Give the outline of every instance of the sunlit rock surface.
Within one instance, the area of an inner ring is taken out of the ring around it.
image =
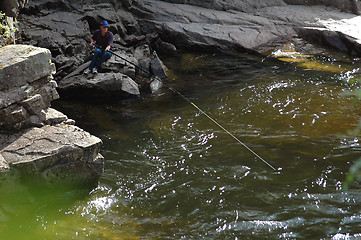
[[[17,133],[0,133],[0,153],[4,167],[9,167],[17,169],[23,174],[40,176],[49,184],[59,182],[63,182],[75,184],[85,183],[87,184],[97,182],[103,170],[103,159],[99,153],[100,147],[102,143],[100,139],[75,126],[62,124],[55,126],[45,126],[41,128],[33,128]]]
[[[35,47],[27,45],[8,45],[0,49],[0,129],[13,130],[18,130],[23,128],[42,125],[46,119],[46,115],[45,111],[50,107],[50,102],[60,97],[56,90],[57,83],[52,80],[52,75],[55,71],[55,66],[51,62],[51,54],[49,50],[42,48]]]
[[[257,51],[261,46],[269,44],[276,40],[290,38],[298,35],[308,40],[355,55],[361,55],[361,51],[359,43],[361,37],[359,33],[360,17],[354,14],[343,12],[336,8],[328,6],[314,6],[288,5],[283,2],[270,2],[264,5],[262,1],[256,1],[252,4],[247,1],[243,5],[232,4],[228,1],[211,1],[214,5],[204,1],[190,1],[185,4],[180,1],[169,1],[141,0],[133,3],[132,10],[141,26],[148,32],[161,32],[165,41],[172,42],[178,47],[191,49],[196,47],[204,49],[225,49],[236,48]]]
[[[55,67],[51,62],[51,54],[49,50],[28,45],[10,45],[0,49],[0,172],[5,172],[13,169],[20,171],[24,177],[34,176],[38,177],[50,185],[57,182],[64,182],[78,185],[87,184],[96,184],[103,170],[103,158],[99,153],[101,143],[100,139],[69,123],[75,123],[57,110],[50,108],[51,101],[59,97],[56,88],[57,84],[52,79],[52,75],[55,71]]]

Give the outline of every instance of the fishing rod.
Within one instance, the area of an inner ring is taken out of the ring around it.
[[[277,171],[275,167],[274,167],[259,155],[253,150],[240,140],[233,134],[230,132],[225,128],[209,115],[200,108],[193,102],[177,90],[170,86],[166,84],[158,78],[156,77],[158,81],[159,81],[166,87],[173,92],[177,94],[183,98],[183,99],[189,103],[200,112],[204,115],[215,124],[239,143],[249,151],[255,156],[263,162],[274,171]],[[129,61],[123,57],[115,53],[111,50],[108,51],[126,62],[132,65],[147,74],[151,76],[152,74],[148,71],[144,69]]]

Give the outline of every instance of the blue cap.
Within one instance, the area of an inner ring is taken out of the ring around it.
[[[100,26],[109,27],[110,27],[109,23],[105,20],[101,22]]]

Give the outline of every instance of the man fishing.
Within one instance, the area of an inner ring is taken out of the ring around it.
[[[84,74],[87,74],[91,72],[95,74],[98,73],[98,70],[102,63],[108,59],[112,56],[112,52],[109,52],[113,46],[113,33],[109,31],[108,30],[110,26],[106,20],[102,21],[100,25],[100,29],[96,30],[93,35],[91,39],[90,47],[96,46],[96,49],[93,57],[91,62],[89,66],[84,72]]]

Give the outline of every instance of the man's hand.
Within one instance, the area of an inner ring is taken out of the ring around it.
[[[93,47],[94,43],[95,43],[93,39],[91,39],[90,47]]]
[[[111,47],[109,44],[105,49],[105,51],[109,51]]]

